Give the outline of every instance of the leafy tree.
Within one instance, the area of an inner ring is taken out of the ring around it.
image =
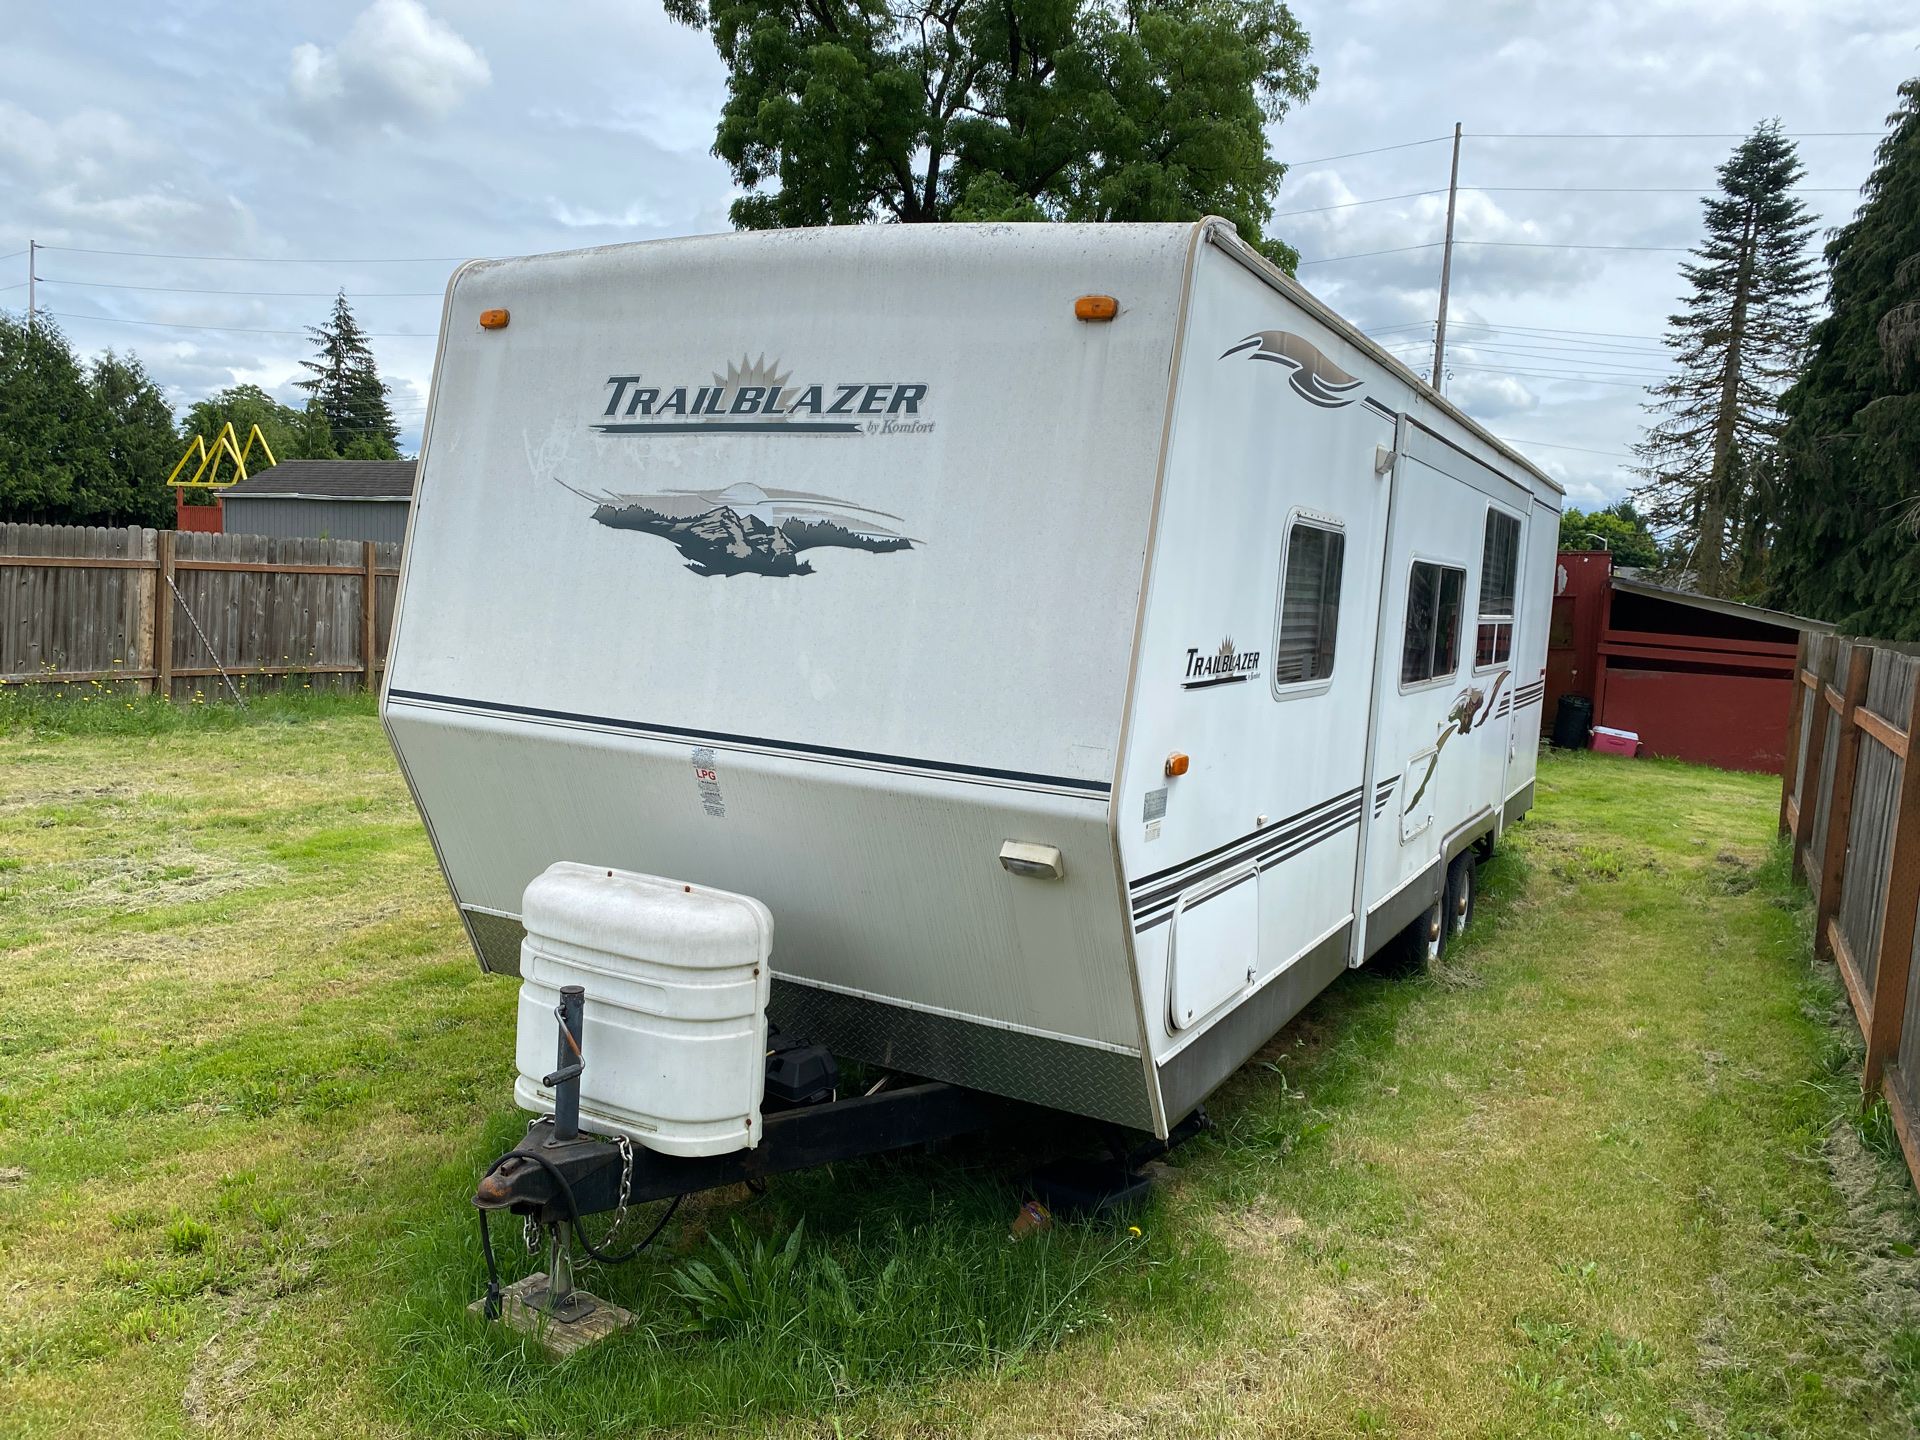
[[[1655,388],[1650,409],[1660,417],[1636,450],[1648,481],[1636,494],[1648,500],[1650,519],[1692,552],[1697,587],[1708,595],[1726,595],[1761,572],[1773,520],[1761,478],[1771,473],[1770,452],[1783,422],[1777,397],[1795,372],[1810,315],[1815,273],[1807,248],[1814,221],[1792,190],[1804,173],[1793,146],[1770,121],[1756,129],[1718,170],[1721,193],[1704,199],[1706,237],[1681,271],[1691,287],[1684,312],[1670,317],[1667,344],[1675,355],[1676,374]]]
[[[1782,441],[1780,533],[1773,584],[1776,604],[1838,623],[1845,630],[1899,640],[1920,640],[1920,550],[1913,531],[1920,500],[1920,83],[1920,76],[1903,84],[1855,219],[1835,233],[1827,246],[1829,315],[1813,331],[1811,356],[1799,380],[1782,401],[1789,420]]]
[[[110,350],[92,362],[89,383],[103,428],[106,467],[92,476],[95,501],[117,521],[160,527],[170,522],[173,496],[164,483],[180,456],[181,444],[170,405],[136,356],[120,357]]]
[[[232,422],[238,442],[244,447],[252,427],[257,423],[276,460],[334,458],[336,453],[324,414],[314,405],[299,410],[279,402],[257,385],[241,384],[224,389],[195,403],[188,411],[184,428],[188,436],[198,435],[211,445],[225,423]],[[265,463],[257,450],[249,460],[250,469],[256,469]]]
[[[99,404],[68,341],[55,323],[43,316],[30,327],[23,320],[0,313],[0,520],[41,523],[103,523],[111,518],[92,488],[111,469]]]
[[[357,441],[367,441],[379,451],[376,458],[397,459],[399,430],[388,403],[388,387],[380,380],[372,350],[342,291],[338,294],[328,321],[307,332],[319,351],[315,360],[301,362],[310,377],[296,383],[309,394],[324,416],[336,453]]]
[[[1609,550],[1616,565],[1637,568],[1655,568],[1662,559],[1659,544],[1630,500],[1623,500],[1610,507],[1589,512],[1570,507],[1561,514],[1559,548],[1568,551]]]
[[[710,33],[731,77],[714,147],[746,192],[732,204],[733,221],[743,228],[896,222],[1024,220],[1111,221],[1186,220],[1217,212],[1289,270],[1298,258],[1289,247],[1261,235],[1284,167],[1269,156],[1265,128],[1310,94],[1317,80],[1305,32],[1281,0],[767,0],[664,0],[669,16]]]

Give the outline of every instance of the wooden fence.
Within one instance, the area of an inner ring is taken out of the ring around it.
[[[1815,895],[1815,952],[1835,961],[1866,1044],[1862,1083],[1867,1096],[1885,1094],[1910,1171],[1920,1184],[1920,967],[1914,964],[1920,907],[1920,764],[1908,764],[1911,737],[1920,734],[1920,656],[1900,648],[1809,634],[1801,640],[1780,816],[1781,832],[1792,835],[1794,862]]]
[[[225,690],[229,678],[238,690],[297,683],[317,688],[374,688],[384,660],[397,585],[399,544],[122,529],[0,524],[0,686],[121,682],[176,699]]]

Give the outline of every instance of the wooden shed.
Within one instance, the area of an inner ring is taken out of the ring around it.
[[[1614,567],[1608,553],[1563,551],[1558,555],[1542,733],[1550,732],[1561,694],[1583,695],[1592,701],[1595,723],[1639,734],[1642,754],[1674,757],[1732,769],[1775,772],[1782,770],[1796,653],[1802,632],[1830,632],[1831,624],[1655,583]]]

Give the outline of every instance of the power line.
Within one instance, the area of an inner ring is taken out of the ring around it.
[[[1595,455],[1630,462],[1635,458],[1624,454],[1568,445],[1555,442],[1545,442],[1515,437],[1499,437],[1506,443],[1516,445],[1525,445],[1571,451],[1578,453]]]
[[[1583,340],[1574,338],[1572,333],[1525,330],[1515,327],[1451,319],[1449,325],[1458,330],[1490,332],[1486,341],[1478,341],[1469,336],[1464,338],[1465,343],[1486,343],[1496,338],[1510,338],[1520,342],[1587,353],[1604,354],[1621,358],[1639,358],[1664,357],[1668,353],[1664,346],[1656,344],[1623,344],[1608,340]],[[1430,330],[1433,322],[1419,322],[1414,324],[1379,328],[1364,332],[1377,338],[1391,336],[1393,331]],[[1390,338],[1388,343],[1400,343]]]
[[[1339,160],[1412,148],[1452,140],[1450,134],[1416,140],[1307,160],[1286,162],[1288,170],[1329,163]]]
[[[1276,213],[1271,218],[1275,219],[1344,209],[1415,198],[1420,198],[1447,193],[1443,187],[1397,195],[1376,197]]]
[[[1419,244],[1345,255],[1321,257],[1310,260],[1302,260],[1298,262],[1301,266],[1395,254],[1438,248],[1444,242],[1437,241]]]
[[[1531,248],[1567,250],[1615,251],[1650,253],[1694,253],[1689,247],[1578,243],[1574,242],[1535,242],[1484,240],[1456,238],[1453,243],[1457,246],[1470,245],[1491,248]],[[1437,241],[1420,244],[1299,261],[1300,265],[1320,264],[1439,248],[1444,242]]]
[[[1582,368],[1599,369],[1664,378],[1671,374],[1671,370],[1652,370],[1620,360],[1596,358],[1578,360],[1572,352],[1518,348],[1470,339],[1462,339],[1459,343],[1464,348],[1476,353],[1485,352],[1523,356],[1536,363],[1543,361],[1570,365],[1577,364]]]
[[[1707,191],[1698,186],[1676,187],[1544,186],[1461,186],[1460,190],[1487,193],[1524,193],[1673,194],[1706,195]],[[1858,187],[1789,187],[1785,193],[1808,194],[1858,194]]]
[[[332,298],[341,293],[349,293],[353,299],[378,298],[443,298],[444,292],[404,292],[346,291],[345,287],[325,292],[295,292],[244,290],[186,287],[147,286],[110,282],[94,282],[56,277],[40,277],[41,282],[93,288],[181,294],[205,294],[283,298]]]
[[[1534,242],[1456,239],[1455,245],[1475,245],[1485,247],[1512,248],[1537,248],[1573,250],[1623,251],[1658,253],[1693,253],[1691,247],[1612,244],[1598,244],[1563,242]]]
[[[1747,139],[1746,132],[1649,132],[1627,133],[1522,133],[1468,132],[1465,138],[1495,140],[1626,140]],[[1783,138],[1798,139],[1823,138],[1869,138],[1882,136],[1885,131],[1850,132],[1779,132]]]
[[[38,247],[41,251],[141,258],[154,258],[210,262],[363,265],[372,264],[427,263],[459,263],[474,256],[327,258],[321,257],[245,256],[189,254],[43,245]]]
[[[190,330],[235,333],[306,336],[309,332],[305,329],[279,329],[195,324],[141,320],[117,317],[46,311],[46,313],[67,320]],[[371,338],[412,338],[437,339],[437,332],[364,332]]]
[[[1445,367],[1447,370],[1462,369],[1493,372],[1499,374],[1571,381],[1643,390],[1652,388],[1640,382],[1608,377],[1595,377],[1582,374],[1561,371],[1526,369],[1513,367],[1448,361]]]
[[[1506,186],[1485,186],[1463,185],[1457,188],[1462,192],[1489,193],[1652,194],[1681,194],[1703,196],[1708,192],[1699,187]],[[1445,194],[1445,187],[1360,199],[1275,213],[1271,219],[1287,218]],[[1858,194],[1857,187],[1795,187],[1788,193],[1807,194]]]
[[[1495,322],[1455,322],[1486,328],[1556,335],[1572,335],[1616,339],[1661,341],[1664,337],[1657,335],[1636,334],[1621,332],[1599,332],[1506,324]]]
[[[1504,327],[1479,325],[1472,322],[1459,322],[1459,329],[1488,332],[1482,343],[1505,342],[1524,345],[1551,347],[1605,355],[1622,359],[1668,359],[1670,351],[1660,345],[1602,340],[1587,340],[1551,335],[1510,332]]]
[[[0,256],[0,262],[28,254],[27,248],[23,248]]]

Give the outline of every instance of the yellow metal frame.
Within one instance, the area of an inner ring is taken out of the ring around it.
[[[239,443],[233,423],[229,421],[222,427],[211,447],[197,434],[168,478],[167,484],[178,489],[191,488],[224,489],[248,477],[247,462],[257,442],[270,466],[278,463],[257,423],[251,427],[244,446]],[[235,473],[223,481],[220,477],[222,457],[231,457]],[[179,480],[180,473],[197,455],[200,461],[189,479]]]

